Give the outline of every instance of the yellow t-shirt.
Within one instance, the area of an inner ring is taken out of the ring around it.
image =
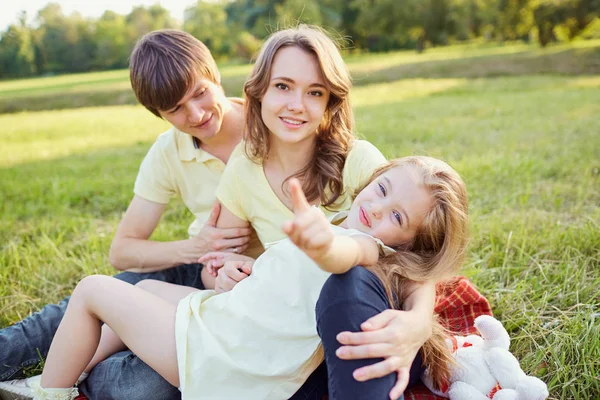
[[[226,168],[220,185],[217,190],[217,197],[223,205],[236,216],[249,222],[257,233],[260,240],[265,247],[285,237],[281,229],[283,223],[293,218],[293,212],[284,205],[272,190],[265,176],[262,164],[258,164],[250,160],[243,153],[229,162]],[[327,217],[331,217],[339,211],[350,209],[354,192],[366,183],[376,168],[386,162],[385,158],[375,146],[364,140],[356,140],[348,154],[343,171],[343,179],[344,191],[335,204],[335,209],[330,210],[320,207]]]
[[[141,164],[134,186],[134,194],[146,200],[161,204],[167,204],[171,198],[179,196],[186,206],[194,215],[195,219],[189,227],[187,232],[191,236],[196,236],[209,217],[216,199],[215,192],[222,177],[225,169],[225,163],[216,157],[196,146],[192,136],[172,128],[159,136],[148,152]]]

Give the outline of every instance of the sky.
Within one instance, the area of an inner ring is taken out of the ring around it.
[[[196,3],[196,0],[54,0],[53,2],[60,4],[64,14],[68,15],[76,11],[84,16],[91,17],[99,17],[107,10],[111,10],[121,14],[128,14],[134,6],[143,5],[147,6],[158,3],[170,11],[171,15],[177,20],[182,21],[184,9]],[[0,0],[0,31],[5,31],[10,24],[18,22],[17,15],[24,9],[27,13],[29,23],[34,19],[38,11],[52,0]]]

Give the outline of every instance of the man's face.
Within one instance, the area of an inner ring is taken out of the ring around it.
[[[160,115],[177,129],[183,132],[191,135],[202,141],[211,139],[219,133],[223,122],[225,111],[226,98],[221,87],[209,80],[204,78],[199,78],[178,103],[171,110],[159,110]]]

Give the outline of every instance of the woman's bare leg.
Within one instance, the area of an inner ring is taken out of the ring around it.
[[[97,275],[85,278],[80,282],[73,293],[66,312],[53,340],[42,375],[41,386],[47,388],[64,388],[72,386],[93,357],[99,344],[102,320],[113,329],[127,347],[174,386],[179,387],[179,381],[175,341],[175,321],[176,305],[144,290],[110,277]]]
[[[155,280],[146,279],[138,282],[135,286],[155,295],[175,305],[181,300],[194,292],[198,291],[198,289],[164,282]],[[114,332],[108,325],[104,324],[102,330],[100,341],[96,352],[84,372],[89,373],[97,364],[116,352],[126,349],[126,347],[122,340]]]

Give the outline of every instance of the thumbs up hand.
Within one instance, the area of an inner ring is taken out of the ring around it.
[[[283,230],[293,242],[298,247],[314,260],[318,262],[318,260],[326,255],[332,244],[334,237],[334,233],[329,222],[321,210],[310,205],[306,199],[298,180],[294,178],[289,181],[294,216],[293,220],[284,222]]]

